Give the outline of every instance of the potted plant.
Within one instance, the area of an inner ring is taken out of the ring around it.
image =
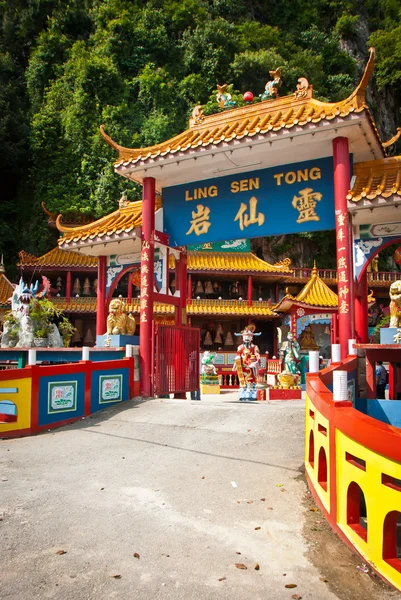
[[[69,347],[71,340],[73,335],[77,330],[68,319],[64,316],[63,316],[61,321],[58,325],[58,328],[63,339],[64,347]]]

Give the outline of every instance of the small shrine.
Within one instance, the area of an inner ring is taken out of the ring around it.
[[[299,344],[301,353],[307,353],[311,350],[318,350],[329,357],[330,346],[337,337],[337,322],[338,296],[319,276],[315,261],[310,280],[295,297],[288,292],[274,308],[275,312],[288,315],[289,319],[289,330]]]

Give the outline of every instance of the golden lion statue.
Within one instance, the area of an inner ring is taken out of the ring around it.
[[[133,335],[136,328],[136,322],[134,317],[126,312],[125,304],[120,298],[115,298],[111,300],[109,307],[109,314],[107,318],[107,335]]]
[[[391,284],[389,292],[391,302],[390,303],[390,322],[389,327],[393,327],[397,328],[401,327],[401,281],[397,280]]]

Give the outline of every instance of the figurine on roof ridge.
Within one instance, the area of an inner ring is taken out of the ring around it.
[[[236,107],[236,102],[232,100],[232,96],[228,91],[228,83],[221,86],[217,84],[218,93],[216,97],[217,102],[220,108],[226,109]]]
[[[282,85],[281,76],[281,71],[279,67],[273,71],[268,71],[273,80],[267,82],[265,86],[265,91],[260,96],[260,100],[271,100],[276,98],[279,96],[278,92],[278,88]]]

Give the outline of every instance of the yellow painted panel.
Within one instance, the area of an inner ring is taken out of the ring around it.
[[[330,425],[328,420],[318,411],[310,400],[306,395],[306,420],[305,447],[305,468],[313,484],[314,488],[326,510],[330,512],[330,450],[329,441]],[[325,449],[327,465],[327,492],[323,489],[318,481],[318,459],[321,446]],[[309,463],[309,436],[312,429],[314,436],[314,469]],[[327,429],[327,436],[319,430],[319,425]],[[311,409],[314,413],[314,418],[311,417],[309,413]]]
[[[336,429],[336,457],[337,479],[337,522],[340,528],[361,554],[397,588],[401,590],[401,574],[382,559],[383,533],[383,526],[386,515],[392,511],[401,511],[401,492],[382,484],[382,474],[389,475],[397,479],[401,479],[401,464],[390,460],[357,443]],[[367,543],[361,537],[347,525],[347,492],[349,485],[354,481],[359,485],[364,493],[367,512]],[[366,461],[366,472],[348,462],[345,457],[346,452]]]
[[[0,400],[8,400],[14,403],[17,408],[17,421],[9,423],[0,423],[0,435],[6,432],[29,429],[31,425],[31,378],[22,378],[0,382]],[[7,393],[7,388],[18,388],[18,393]]]

